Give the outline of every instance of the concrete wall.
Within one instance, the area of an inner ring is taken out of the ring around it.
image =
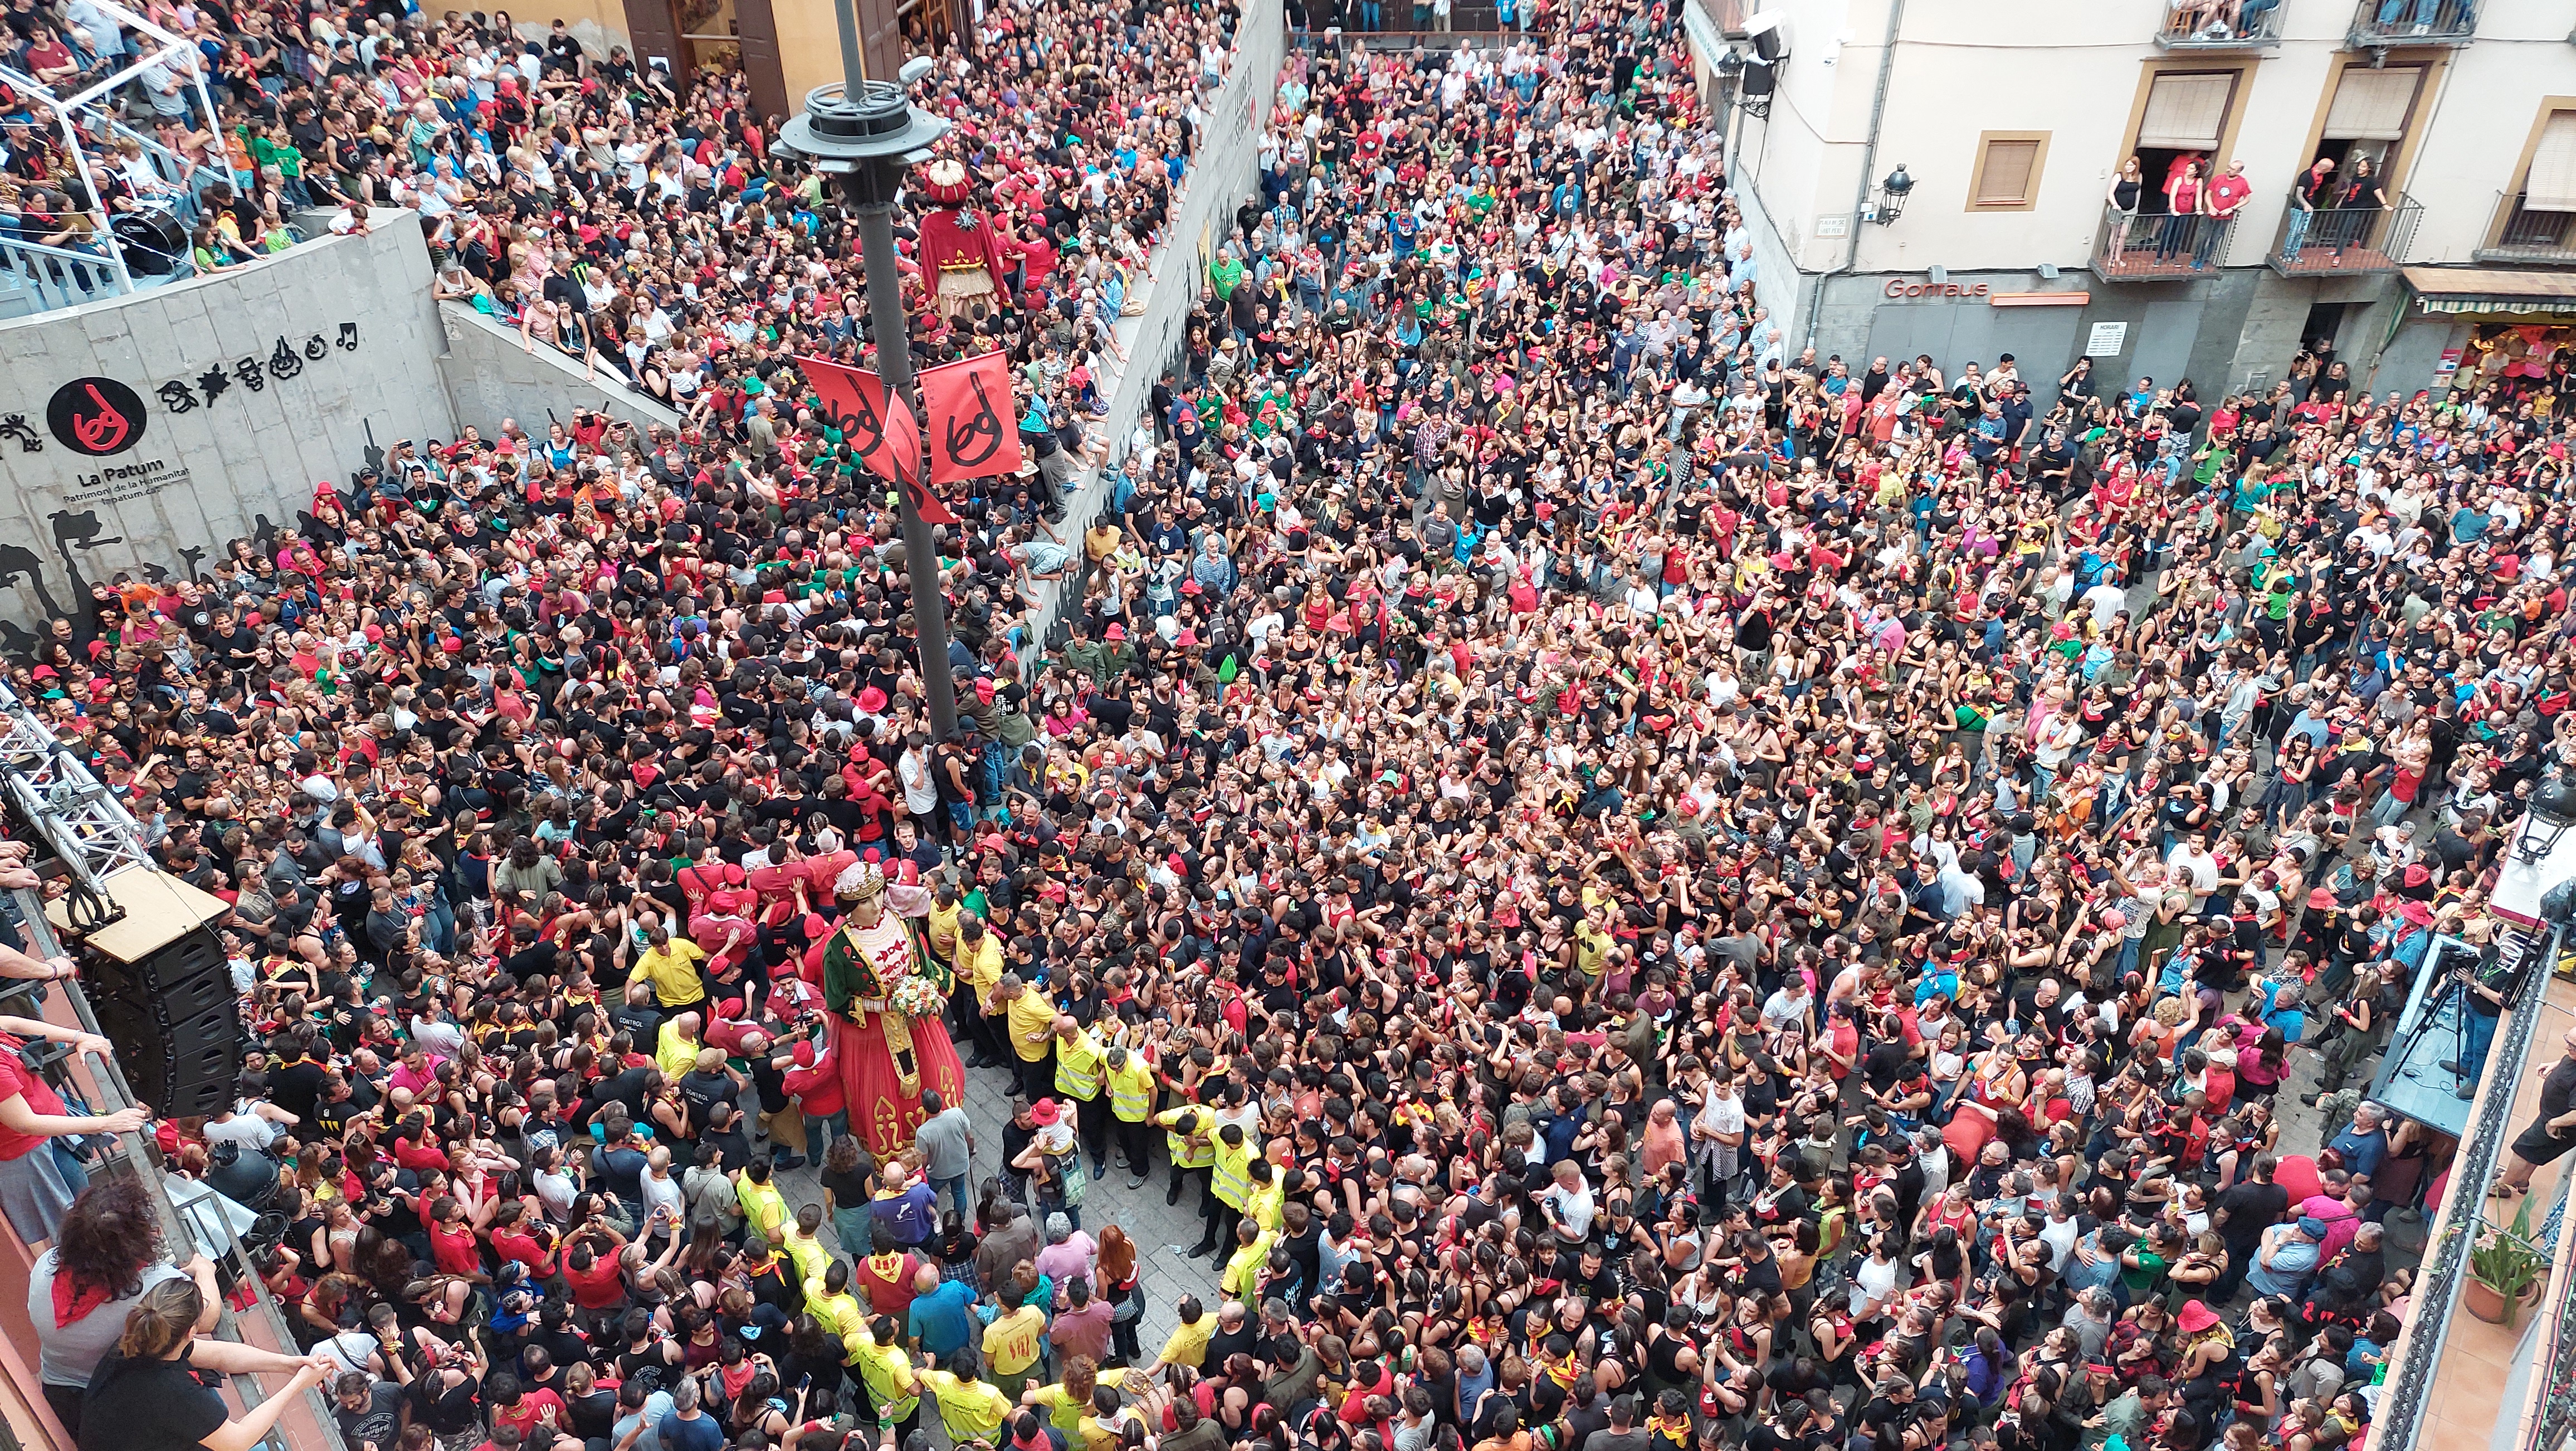
[[[443,338],[426,283],[430,268],[421,230],[409,214],[383,211],[372,235],[321,239],[257,263],[114,300],[0,324],[0,355],[8,359],[5,405],[0,403],[0,647],[19,648],[23,629],[84,602],[91,586],[120,574],[194,573],[239,540],[292,524],[320,481],[345,482],[374,448],[456,433],[438,369]],[[108,403],[136,402],[121,434],[90,394],[93,379]],[[100,454],[75,447],[83,424]]]
[[[1258,188],[1259,118],[1267,118],[1285,51],[1285,31],[1279,0],[1246,0],[1231,71],[1208,115],[1173,223],[1152,260],[1152,287],[1146,312],[1121,322],[1117,331],[1129,357],[1112,390],[1110,411],[1097,422],[1112,443],[1111,465],[1123,462],[1126,440],[1148,408],[1152,386],[1176,360],[1186,339],[1188,315],[1197,298],[1203,273],[1201,245],[1221,246],[1230,232],[1235,208]],[[1078,541],[1079,530],[1107,503],[1110,485],[1104,470],[1088,470],[1068,503],[1066,521],[1058,527],[1067,541]],[[1048,586],[1033,620],[1041,640],[1051,632],[1061,604],[1062,584]]]
[[[2279,379],[2304,342],[2302,334],[2312,304],[2346,303],[2337,352],[2365,379],[2389,332],[2390,309],[2400,305],[2401,286],[2394,277],[2282,279],[2264,267],[2214,271],[2200,280],[2109,285],[2079,273],[2048,283],[2025,271],[1950,272],[1952,285],[1989,287],[1989,296],[1940,301],[1886,298],[1887,274],[1831,278],[1816,320],[1818,356],[1841,355],[1856,374],[1876,355],[1897,361],[1927,352],[1950,374],[1970,360],[1992,369],[2001,352],[2011,352],[2042,402],[2054,397],[2054,381],[2084,351],[2095,323],[2127,323],[2122,352],[2094,359],[2105,388],[2150,376],[2163,386],[2189,376],[2205,401],[2219,388],[2234,390]],[[2064,307],[1993,307],[1989,297],[2032,291],[2088,291],[2088,304]]]
[[[459,425],[474,425],[491,438],[505,420],[514,419],[535,436],[543,436],[550,415],[569,423],[576,411],[593,408],[635,425],[640,434],[656,424],[678,428],[679,413],[625,386],[616,374],[603,368],[595,381],[585,381],[581,364],[551,347],[525,352],[517,329],[461,303],[447,302],[439,306],[446,355],[439,360],[439,374]]]

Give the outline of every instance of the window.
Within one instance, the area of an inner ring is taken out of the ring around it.
[[[1969,193],[1970,211],[2029,211],[2035,207],[2049,136],[2046,132],[1985,132],[1980,137],[1978,155]]]
[[[2141,150],[2215,152],[2224,133],[2238,73],[2232,72],[2169,72],[2154,76],[2135,144]]]
[[[2527,170],[2523,186],[2523,208],[2530,211],[2576,212],[2576,110],[2553,111],[2544,125]]]
[[[2358,65],[2345,69],[2338,83],[2322,133],[2323,139],[2392,142],[2404,139],[2411,107],[2423,73],[2420,67],[2390,66],[2380,70]]]

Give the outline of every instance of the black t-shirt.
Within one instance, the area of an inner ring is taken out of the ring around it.
[[[2247,1182],[2233,1186],[2219,1194],[2214,1207],[2225,1212],[2227,1217],[2219,1232],[2231,1247],[2231,1254],[2238,1252],[2238,1247],[2249,1247],[2258,1243],[2263,1231],[2279,1221],[2290,1201],[2286,1190],[2276,1184]]]
[[[80,1451],[132,1451],[136,1448],[169,1451],[198,1445],[226,1423],[229,1414],[221,1397],[198,1382],[191,1373],[187,1351],[177,1360],[132,1360],[112,1349],[94,1371],[83,1405]]]

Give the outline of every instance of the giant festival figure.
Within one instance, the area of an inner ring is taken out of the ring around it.
[[[948,991],[944,972],[919,947],[901,918],[887,910],[888,881],[878,864],[862,861],[843,870],[833,887],[844,913],[822,953],[823,991],[852,1130],[880,1160],[907,1148],[924,1117],[921,1094],[934,1089],[948,1105],[964,1102],[963,1068],[941,1017]]]

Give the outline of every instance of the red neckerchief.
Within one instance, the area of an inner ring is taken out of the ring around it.
[[[81,1287],[72,1275],[59,1265],[53,1282],[52,1295],[56,1328],[61,1329],[101,1308],[114,1298],[112,1287]]]

